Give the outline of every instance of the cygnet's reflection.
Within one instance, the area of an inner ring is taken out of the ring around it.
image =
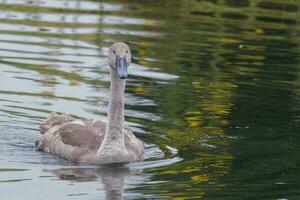
[[[120,166],[112,165],[108,166],[104,166],[100,168],[73,168],[63,169],[47,170],[48,172],[52,172],[58,177],[63,180],[69,180],[79,182],[84,182],[91,181],[100,180],[104,187],[106,199],[109,200],[118,200],[122,199],[122,195],[123,191],[125,177],[136,174],[143,170],[137,169],[132,169],[128,167],[119,165]]]

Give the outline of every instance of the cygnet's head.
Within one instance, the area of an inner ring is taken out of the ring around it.
[[[121,42],[116,42],[118,43],[115,43],[110,47],[108,57],[108,63],[111,69],[112,70],[116,71],[118,76],[122,79],[126,79],[128,75],[128,73],[127,69],[129,65],[131,62],[131,53],[129,47],[125,43]]]

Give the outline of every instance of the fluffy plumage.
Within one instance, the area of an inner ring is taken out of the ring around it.
[[[77,163],[101,164],[118,163],[127,163],[141,160],[143,156],[143,145],[134,135],[129,128],[124,126],[124,95],[127,73],[127,69],[131,60],[130,48],[125,43],[116,43],[110,47],[108,59],[111,79],[108,115],[108,120],[107,124],[103,122],[90,120],[84,121],[75,119],[71,116],[67,114],[60,114],[52,113],[40,127],[40,131],[43,135],[41,140],[36,143],[37,150],[43,151],[55,154],[61,157]]]

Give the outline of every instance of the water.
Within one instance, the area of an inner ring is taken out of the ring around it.
[[[300,199],[299,123],[300,119],[300,2],[295,0],[256,0],[238,1],[230,0],[132,1],[58,0],[1,0],[0,5],[0,185],[1,199],[88,199],[220,199]],[[145,161],[124,166],[101,167],[76,165],[52,155],[34,151],[34,140],[40,138],[37,128],[50,111],[67,112],[79,118],[105,120],[106,114],[109,80],[106,58],[108,48],[114,41],[126,41],[130,46],[134,56],[126,91],[126,121],[134,130],[137,137],[144,141],[146,146]]]

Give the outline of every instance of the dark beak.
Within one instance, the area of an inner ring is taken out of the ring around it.
[[[116,70],[118,74],[118,76],[122,79],[126,79],[128,75],[127,68],[127,63],[125,55],[124,57],[117,56],[116,61]]]

